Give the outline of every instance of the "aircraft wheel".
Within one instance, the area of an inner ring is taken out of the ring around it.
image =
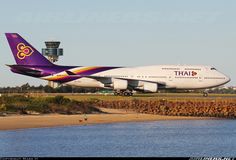
[[[129,93],[128,92],[124,92],[123,95],[125,96],[129,96]]]
[[[208,93],[203,93],[204,98],[205,97],[208,97]]]
[[[122,94],[125,96],[132,96],[133,95],[132,91],[126,91]]]
[[[114,91],[114,95],[117,96],[121,95],[123,94],[119,91]]]

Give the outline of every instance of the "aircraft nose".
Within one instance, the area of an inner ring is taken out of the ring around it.
[[[223,76],[225,77],[224,80],[223,79],[222,83],[225,84],[231,81],[231,78],[225,75]]]
[[[222,80],[220,82],[221,85],[223,85],[229,82],[230,82],[231,78],[226,75],[221,73]]]
[[[224,77],[226,77],[225,82],[226,83],[230,82],[231,80],[231,78],[226,76]]]

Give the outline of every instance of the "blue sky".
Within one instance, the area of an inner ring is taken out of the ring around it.
[[[64,55],[56,64],[71,65],[79,65],[132,66],[162,64],[198,64],[215,66],[217,69],[230,76],[232,80],[228,85],[236,85],[236,19],[236,1],[232,0],[200,0],[196,1],[186,0],[81,0],[44,0],[36,1],[28,0],[16,1],[18,0],[7,1],[1,0],[0,11],[0,87],[5,86],[18,86],[28,82],[32,85],[46,84],[47,82],[42,80],[12,73],[5,64],[15,64],[14,60],[7,42],[4,33],[9,32],[17,32],[39,50],[45,46],[44,40],[61,40],[61,45],[64,49]]]

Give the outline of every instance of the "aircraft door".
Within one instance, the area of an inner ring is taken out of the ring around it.
[[[198,74],[198,80],[199,82],[203,82],[203,78],[204,78],[202,75],[202,71],[199,71]]]
[[[172,73],[170,73],[167,75],[168,79],[169,82],[173,82],[174,74]]]
[[[173,80],[173,76],[172,75],[168,75],[168,78],[171,83]]]

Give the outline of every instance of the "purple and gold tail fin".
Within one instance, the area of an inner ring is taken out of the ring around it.
[[[46,66],[52,66],[53,64],[47,59],[31,45],[18,34],[16,33],[6,33],[6,37],[7,39],[13,54],[16,62],[19,65],[29,65]]]

